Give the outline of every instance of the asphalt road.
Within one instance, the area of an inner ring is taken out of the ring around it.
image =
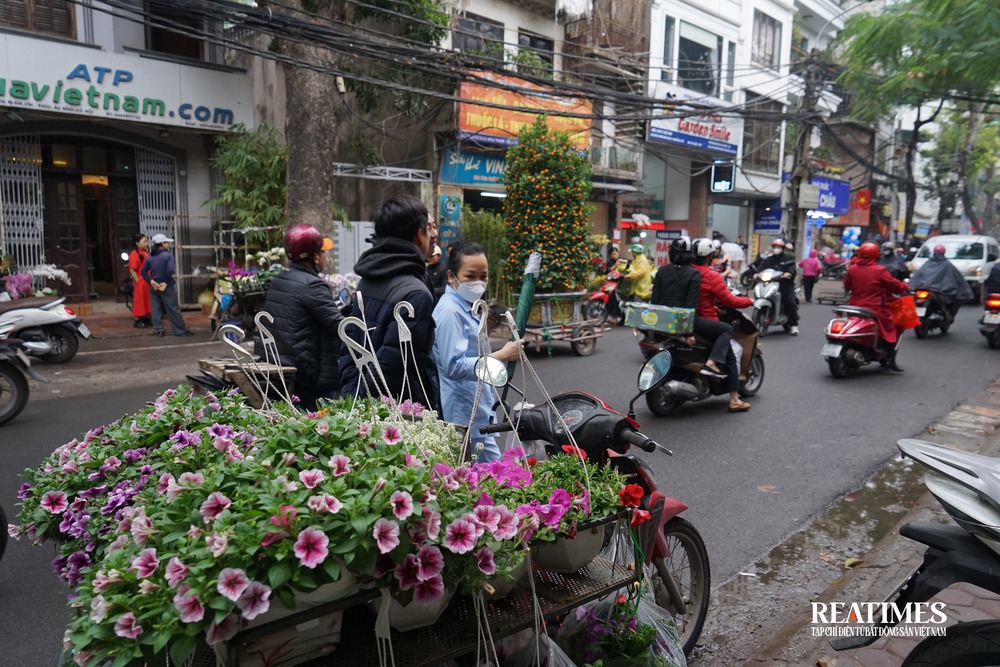
[[[644,432],[671,448],[676,455],[646,454],[665,492],[691,505],[685,514],[703,534],[712,560],[713,585],[724,583],[864,481],[894,453],[894,440],[915,434],[966,396],[983,388],[998,375],[997,352],[989,350],[974,323],[980,311],[965,307],[948,336],[933,335],[922,341],[907,333],[898,360],[907,372],[895,375],[870,368],[847,380],[833,380],[819,354],[830,306],[802,304],[802,335],[772,334],[762,341],[767,370],[764,385],[748,414],[727,414],[725,397],[685,406],[676,417],[654,418],[641,399],[635,406]],[[0,444],[6,457],[0,471],[0,500],[12,521],[19,471],[35,465],[55,447],[91,428],[137,409],[194,370],[197,358],[221,351],[217,344],[195,344],[159,349],[141,341],[127,351],[117,351],[112,343],[96,347],[64,367],[37,364],[37,369],[54,380],[49,386],[32,383],[33,397],[24,413],[0,430]],[[0,642],[0,665],[49,665],[56,660],[68,611],[64,607],[67,592],[50,571],[51,549],[11,542],[0,568],[0,628],[4,628],[4,641]],[[532,364],[550,393],[574,389],[588,390],[624,411],[634,393],[634,383],[642,360],[630,329],[615,328],[600,339],[593,357],[575,357],[566,343],[554,342],[551,356],[531,353]],[[524,383],[519,370],[514,382]]]

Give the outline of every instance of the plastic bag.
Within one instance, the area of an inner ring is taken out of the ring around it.
[[[888,303],[889,307],[892,313],[893,320],[896,325],[904,329],[913,329],[920,325],[920,319],[917,314],[914,297],[910,295],[904,295]]]
[[[501,650],[499,645],[497,651],[504,667],[534,667],[539,664],[543,667],[577,667],[576,663],[568,656],[556,642],[543,633],[538,637],[537,646],[535,639],[535,631],[528,629],[502,641],[504,642],[516,638],[513,644],[521,644],[521,648],[514,654],[507,656],[500,655]]]

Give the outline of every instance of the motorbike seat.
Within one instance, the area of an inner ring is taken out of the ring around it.
[[[842,305],[844,306],[837,306],[834,310],[835,314],[842,315],[855,315],[872,319],[877,319],[877,315],[869,309],[857,306]]]
[[[0,302],[0,314],[20,309],[41,308],[54,302],[56,298],[50,297],[28,297],[5,302]]]

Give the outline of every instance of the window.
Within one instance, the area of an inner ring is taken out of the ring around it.
[[[159,5],[148,4],[147,9],[148,13],[147,48],[151,51],[200,60],[204,58],[203,41],[199,36],[205,29],[200,18],[190,16],[184,11]]]
[[[777,69],[780,61],[781,31],[781,23],[756,9],[754,15],[753,40],[751,59],[753,63],[759,65],[773,69]]]
[[[467,13],[462,16],[456,17],[455,26],[452,33],[452,48],[467,53],[480,54],[502,59],[504,50],[504,24],[471,13]]]
[[[742,164],[743,168],[772,173],[777,173],[780,163],[780,142],[781,122],[778,116],[782,111],[782,105],[767,98],[748,92],[746,98],[746,106],[748,113],[744,121],[744,131]],[[769,117],[768,112],[774,113],[774,118]]]
[[[66,0],[0,0],[0,26],[74,38],[74,16],[73,5]]]
[[[723,43],[722,38],[706,30],[682,21],[680,27],[678,44],[677,83],[687,89],[709,95],[717,95],[719,91],[719,83],[718,79]]]
[[[523,62],[533,68],[537,68],[542,72],[549,75],[553,74],[553,62],[554,42],[552,39],[526,32],[520,31],[518,37],[519,52],[526,51],[542,62],[539,64]]]
[[[665,17],[664,34],[663,63],[661,70],[661,80],[673,82],[673,70],[676,66],[674,53],[675,29],[675,21],[673,17]]]

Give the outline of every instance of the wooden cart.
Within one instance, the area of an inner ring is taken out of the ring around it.
[[[568,292],[564,293],[535,294],[531,314],[522,336],[527,344],[533,344],[536,352],[540,351],[543,343],[548,347],[553,340],[569,342],[574,353],[580,356],[589,356],[595,351],[597,340],[604,334],[604,323],[600,320],[588,320],[584,318],[583,311],[587,301],[588,292]]]
[[[263,405],[263,400],[256,387],[241,366],[232,359],[224,359],[211,358],[199,360],[199,368],[209,372],[225,382],[234,384],[246,398],[248,403],[253,407],[260,409]],[[294,393],[294,378],[296,371],[295,367],[279,366],[260,362],[256,370],[260,386],[267,386],[267,378],[274,385],[281,387],[281,380],[278,374],[283,374],[285,385],[290,393]]]

